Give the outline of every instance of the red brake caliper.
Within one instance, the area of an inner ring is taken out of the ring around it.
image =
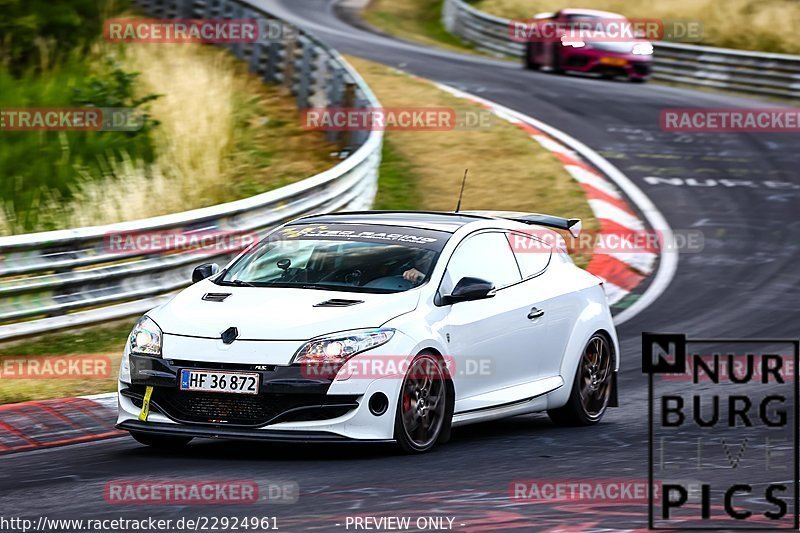
[[[410,394],[407,389],[405,391],[404,389],[403,400],[403,410],[404,412],[408,412],[411,408],[411,398]]]

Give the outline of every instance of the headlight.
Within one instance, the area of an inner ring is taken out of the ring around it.
[[[387,343],[392,337],[395,330],[391,329],[373,329],[356,331],[315,338],[307,342],[298,350],[293,359],[293,363],[340,363],[359,353],[369,350]]]
[[[130,353],[138,355],[160,356],[162,345],[162,332],[158,325],[151,319],[145,315],[137,323],[134,327],[129,337],[129,341]]]
[[[632,53],[635,55],[652,55],[654,51],[653,45],[647,41],[642,43],[637,43],[633,46]]]
[[[586,46],[586,42],[582,40],[574,38],[569,37],[565,35],[561,37],[561,42],[562,46],[569,47],[580,48]]]

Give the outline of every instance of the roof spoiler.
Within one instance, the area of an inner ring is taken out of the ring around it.
[[[530,225],[538,225],[563,230],[567,230],[572,236],[576,238],[580,235],[582,223],[580,219],[568,219],[550,215],[531,213],[515,212],[493,211],[465,211],[461,213],[510,220]]]

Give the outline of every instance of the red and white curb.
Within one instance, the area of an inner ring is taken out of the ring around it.
[[[65,398],[0,405],[0,455],[17,452],[92,441],[125,435],[127,433],[114,429],[117,415],[116,408],[116,393],[112,393],[78,398]]]
[[[639,217],[615,182],[587,162],[572,146],[580,146],[585,154],[589,149],[561,132],[536,120],[511,110],[499,104],[443,84],[433,83],[440,89],[454,96],[481,106],[524,131],[561,161],[565,169],[581,186],[586,194],[589,205],[600,225],[600,234],[624,235],[629,233],[646,231],[648,224]],[[653,252],[609,253],[605,251],[596,251],[587,267],[588,271],[603,279],[606,292],[610,304],[617,304],[653,273],[659,255]],[[645,214],[655,209],[649,202],[645,206],[637,205]],[[621,323],[619,316],[627,313],[623,311],[617,317],[616,323]],[[654,229],[663,231],[664,223]],[[557,139],[553,133],[558,133],[561,140]],[[626,317],[630,318],[632,314],[628,312]],[[596,158],[603,159],[594,152]]]

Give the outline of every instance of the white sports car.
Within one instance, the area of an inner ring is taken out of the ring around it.
[[[396,442],[406,452],[422,452],[449,439],[452,426],[543,411],[558,424],[583,425],[598,423],[608,406],[615,406],[619,345],[601,280],[574,265],[551,227],[577,234],[581,221],[536,214],[493,212],[375,212],[310,215],[283,225],[242,253],[221,271],[211,263],[195,268],[192,286],[141,318],[129,336],[120,369],[118,428],[129,431],[138,442],[154,446],[183,446],[196,436],[298,442]]]

